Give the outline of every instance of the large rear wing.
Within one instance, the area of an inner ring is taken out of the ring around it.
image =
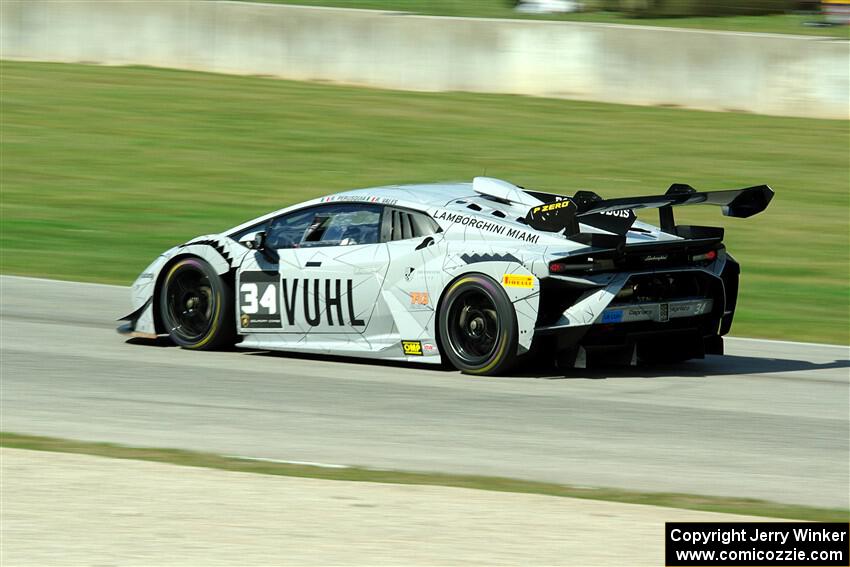
[[[693,187],[683,184],[673,184],[664,195],[627,197],[610,199],[603,199],[593,192],[579,191],[572,197],[532,191],[524,191],[544,204],[530,207],[525,219],[529,226],[538,230],[564,233],[569,239],[579,234],[579,221],[624,236],[636,219],[634,209],[659,208],[661,231],[673,234],[694,232],[690,230],[677,230],[672,207],[701,204],[720,206],[724,216],[747,218],[764,211],[774,196],[773,190],[767,184],[741,189],[701,192],[697,192]]]

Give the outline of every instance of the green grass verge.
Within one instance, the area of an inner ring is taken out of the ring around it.
[[[160,252],[193,236],[220,231],[265,212],[337,190],[394,183],[463,180],[485,173],[546,191],[566,192],[589,188],[607,197],[661,193],[673,182],[687,182],[703,190],[769,183],[778,194],[766,213],[749,219],[725,219],[713,206],[677,209],[679,222],[727,226],[727,244],[744,268],[735,335],[840,343],[848,343],[848,206],[848,122],[602,104],[503,95],[397,92],[168,70],[11,62],[0,62],[0,270],[4,273],[127,284]]]
[[[753,16],[634,18],[617,12],[593,11],[563,14],[549,14],[533,15],[520,13],[512,9],[507,0],[271,0],[250,0],[259,2],[408,12],[423,15],[490,18],[529,19],[654,26],[716,30],[826,36],[850,38],[850,26],[817,27],[805,24],[813,22],[825,22],[824,18],[818,15],[784,14]]]
[[[149,461],[196,467],[270,475],[364,482],[444,486],[503,492],[524,493],[597,500],[734,514],[818,521],[844,522],[850,518],[850,511],[781,504],[752,499],[713,497],[673,493],[647,493],[605,488],[591,488],[496,477],[410,472],[357,468],[331,468],[241,459],[213,454],[171,449],[129,447],[115,444],[86,442],[2,432],[0,436],[0,446],[21,449],[93,455],[114,458]]]

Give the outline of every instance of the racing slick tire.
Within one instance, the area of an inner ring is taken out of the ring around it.
[[[457,279],[448,288],[443,297],[439,311],[439,334],[441,350],[447,362],[464,373],[476,375],[493,375],[509,370],[517,359],[518,327],[514,308],[507,295],[497,282],[483,274],[468,274]]]
[[[234,345],[236,334],[233,307],[234,298],[231,286],[205,261],[196,257],[186,257],[169,266],[159,290],[159,308],[160,320],[174,343],[183,348],[197,350],[209,350]]]

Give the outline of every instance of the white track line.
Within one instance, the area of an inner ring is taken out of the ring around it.
[[[846,350],[850,349],[850,346],[842,345],[820,343],[804,342],[780,340],[765,339],[741,337],[729,336],[728,339],[735,341],[743,341],[763,343],[783,344],[810,347],[815,347],[832,348]]]
[[[250,461],[268,462],[271,463],[301,465],[325,468],[342,469],[352,468],[347,465],[325,463],[293,460],[287,460],[268,458],[233,455],[224,455],[228,458]]]
[[[64,283],[77,285],[102,287],[119,288],[129,290],[129,286],[125,286],[116,284],[107,284],[91,282],[84,282],[67,280],[44,278],[29,277],[23,276],[0,274],[0,282],[3,279],[11,279],[32,281]]]

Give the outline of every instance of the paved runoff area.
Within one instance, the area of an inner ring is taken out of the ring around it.
[[[204,353],[128,341],[114,332],[115,319],[131,311],[127,288],[2,276],[0,280],[0,321],[2,369],[0,429],[11,432],[152,447],[170,447],[232,455],[393,469],[501,476],[578,485],[755,498],[820,507],[850,508],[850,389],[848,348],[750,340],[728,340],[728,355],[664,367],[570,372],[530,371],[508,378],[477,378],[426,367],[240,351]],[[211,507],[208,511],[229,523],[230,509]],[[297,480],[256,480],[284,485]],[[193,471],[211,478],[225,473]],[[49,459],[73,459],[50,454]],[[489,493],[475,498],[498,498]]]
[[[0,564],[9,566],[112,565],[578,565],[588,566],[663,565],[664,521],[746,521],[758,518],[587,500],[442,487],[363,483],[270,476],[83,455],[4,449],[0,449],[2,469]]]

